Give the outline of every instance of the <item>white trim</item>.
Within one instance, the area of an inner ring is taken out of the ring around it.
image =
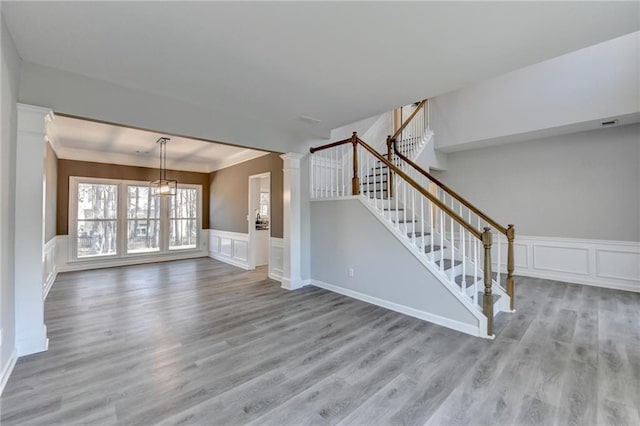
[[[283,161],[283,263],[282,288],[293,290],[303,287],[306,284],[301,275],[302,252],[301,233],[301,206],[302,202],[300,168],[302,160],[306,154],[295,153],[291,152],[280,156]]]
[[[178,260],[207,257],[207,249],[196,249],[173,251],[166,253],[154,253],[134,255],[118,258],[113,257],[103,258],[92,258],[91,260],[73,261],[68,261],[66,257],[68,252],[67,246],[69,239],[69,235],[58,235],[56,239],[57,265],[57,272],[63,272],[98,269],[122,266],[126,266],[151,263]]]
[[[211,167],[208,172],[209,173],[233,166],[239,164],[270,154],[270,152],[256,151],[257,150],[247,149],[247,150],[237,153],[217,163]]]
[[[261,179],[268,179],[269,185],[269,203],[268,210],[269,214],[267,218],[269,221],[269,229],[266,243],[267,245],[267,252],[266,257],[268,265],[270,257],[269,251],[270,247],[269,238],[272,224],[271,219],[271,172],[265,172],[257,174],[251,175],[248,178],[248,210],[247,214],[248,230],[248,259],[247,261],[248,269],[253,270],[256,266],[256,255],[258,250],[257,243],[257,236],[260,235],[256,233],[254,212],[251,207],[255,208],[257,206],[252,204],[252,196],[257,195],[252,193],[252,181],[258,179],[258,192],[257,196],[258,204],[258,210],[260,209],[261,185]],[[265,232],[264,230],[257,232]]]
[[[93,263],[99,260],[114,260],[130,258],[145,258],[149,255],[159,259],[170,253],[179,253],[193,251],[199,251],[202,244],[202,223],[203,219],[202,196],[202,185],[178,183],[178,189],[195,189],[197,193],[197,206],[198,214],[196,218],[198,230],[196,242],[196,248],[172,249],[169,246],[169,200],[165,197],[161,199],[159,215],[160,237],[159,251],[144,253],[127,253],[127,232],[128,226],[127,207],[127,186],[148,186],[150,182],[121,179],[113,179],[77,176],[69,176],[68,234],[69,238],[67,245],[68,249],[67,258],[69,263],[82,262]],[[74,241],[77,241],[78,187],[79,183],[92,183],[117,185],[117,215],[115,219],[117,226],[116,242],[117,241],[116,253],[111,255],[77,258],[77,247]]]
[[[54,236],[44,245],[43,256],[44,267],[43,299],[46,299],[51,288],[57,276],[58,271],[57,250],[57,244],[58,236]]]
[[[1,396],[5,388],[11,374],[15,366],[17,359],[17,350],[14,348],[7,362],[4,367],[0,376],[0,396]]]
[[[284,239],[275,237],[270,237],[269,243],[270,247],[269,254],[268,274],[269,278],[273,279],[282,283],[283,279],[283,266],[284,244]]]
[[[249,233],[241,233],[212,229],[208,229],[209,251],[208,256],[212,258],[246,270],[250,270],[249,263]]]
[[[41,328],[36,331],[38,331],[37,335],[29,337],[25,339],[16,339],[16,350],[18,357],[29,355],[42,352],[49,350],[48,349],[49,340],[47,336],[47,326],[43,324]]]
[[[640,292],[640,242],[550,237],[528,236],[515,234],[514,251],[515,275],[531,277],[613,289]],[[501,272],[506,272],[507,242],[502,240],[501,249],[502,263]],[[492,254],[494,259],[497,254],[497,248]],[[517,302],[517,280],[516,282],[516,304]]]
[[[429,322],[458,331],[477,337],[493,339],[493,336],[487,336],[482,330],[481,326],[476,326],[444,317],[392,302],[334,285],[317,280],[311,278],[310,284],[315,286],[321,288],[375,305]],[[486,323],[483,328],[486,330]]]

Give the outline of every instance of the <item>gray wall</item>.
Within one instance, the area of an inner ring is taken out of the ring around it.
[[[56,236],[57,198],[57,177],[58,173],[57,166],[58,159],[51,145],[47,142],[46,158],[45,163],[45,195],[45,242]]]
[[[211,229],[243,233],[248,233],[248,224],[247,220],[248,208],[248,194],[249,176],[271,171],[271,192],[270,236],[282,238],[283,234],[283,162],[279,155],[271,153],[264,156],[210,173],[209,177],[210,189],[210,218],[209,223]]]
[[[21,61],[2,15],[1,23],[1,108],[0,159],[0,328],[3,334],[2,345],[0,352],[0,372],[4,368],[15,347],[14,293],[14,263],[15,181],[15,165],[17,137],[17,114],[16,105],[19,80],[19,73]]]
[[[431,119],[437,148],[453,151],[459,150],[462,145],[477,146],[483,141],[541,131],[548,129],[640,112],[638,45],[640,41],[640,33],[636,32],[579,50],[471,85],[431,99]]]
[[[479,323],[462,303],[455,298],[415,257],[359,200],[311,202],[311,278],[347,289],[475,326]],[[349,268],[354,268],[354,277],[349,277],[348,272]]]
[[[564,237],[632,241],[640,241],[640,124],[577,133],[448,154],[448,170],[433,174],[453,189],[503,224],[514,223],[518,234],[532,236]]]

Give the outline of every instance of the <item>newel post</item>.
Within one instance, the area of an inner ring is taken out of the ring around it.
[[[358,158],[357,149],[358,141],[357,132],[354,131],[351,139],[353,147],[353,167],[352,190],[352,195],[360,195],[360,187],[358,173]]]
[[[393,164],[392,161],[392,148],[393,140],[391,139],[391,135],[388,135],[386,140],[387,146],[387,158],[389,162]],[[389,170],[388,180],[387,184],[388,188],[388,197],[391,198],[393,197],[393,179],[392,175],[393,171]]]
[[[513,312],[514,308],[514,280],[513,276],[514,268],[514,249],[515,229],[513,224],[509,224],[507,230],[508,249],[507,270],[507,276],[506,285],[507,293],[510,297],[510,308]]]
[[[485,285],[483,300],[483,311],[487,318],[487,333],[489,336],[493,335],[493,307],[492,284],[491,257],[492,237],[490,228],[485,227],[482,236],[482,241],[484,248],[484,287]]]

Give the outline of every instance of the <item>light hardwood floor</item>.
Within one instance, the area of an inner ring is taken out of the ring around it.
[[[311,286],[291,293],[267,278],[264,268],[249,272],[207,258],[202,259],[60,274],[45,304],[50,351],[20,359],[1,399],[1,424],[113,424],[292,425],[309,424],[552,425],[640,425],[640,294],[524,278],[517,278],[517,314],[501,315],[496,325],[500,332],[494,341],[475,338]]]

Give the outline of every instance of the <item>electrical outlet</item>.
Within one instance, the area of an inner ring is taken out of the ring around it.
[[[354,277],[354,270],[353,268],[349,268],[348,272],[349,276],[350,277]]]

